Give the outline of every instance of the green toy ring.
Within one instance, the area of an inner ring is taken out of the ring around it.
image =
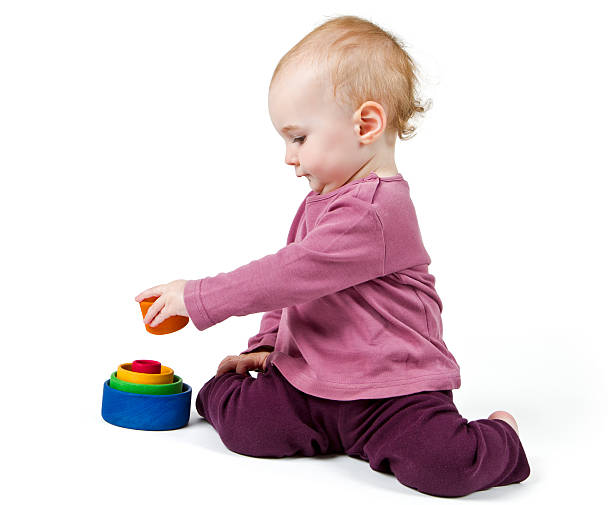
[[[117,378],[117,372],[115,371],[111,374],[109,387],[125,392],[140,394],[163,395],[177,394],[182,392],[183,384],[182,378],[175,374],[173,382],[168,384],[141,384],[128,382]]]

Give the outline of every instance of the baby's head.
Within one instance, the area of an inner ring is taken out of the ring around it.
[[[374,171],[382,177],[397,174],[394,158],[395,139],[406,140],[412,136],[415,128],[408,123],[413,116],[426,110],[415,95],[417,86],[416,67],[398,39],[369,21],[353,16],[341,16],[327,21],[308,34],[282,57],[273,74],[269,88],[268,107],[273,124],[286,143],[286,163],[295,166],[296,176],[307,176],[312,189],[317,193],[324,194]]]

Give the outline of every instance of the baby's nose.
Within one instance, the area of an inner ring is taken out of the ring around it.
[[[299,163],[296,153],[290,149],[287,149],[285,159],[285,163],[289,165],[295,165],[296,167],[300,164]]]

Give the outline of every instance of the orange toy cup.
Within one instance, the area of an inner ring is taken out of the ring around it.
[[[147,331],[153,334],[159,335],[171,333],[179,330],[187,325],[189,321],[189,318],[185,316],[175,315],[166,319],[156,326],[152,327],[147,324],[145,326]],[[140,306],[143,318],[145,317],[149,309],[158,297],[151,297],[145,299],[140,302]]]

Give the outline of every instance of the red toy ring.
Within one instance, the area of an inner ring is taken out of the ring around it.
[[[158,374],[161,373],[161,363],[157,361],[151,360],[134,360],[132,364],[131,370],[134,372],[154,374]]]

